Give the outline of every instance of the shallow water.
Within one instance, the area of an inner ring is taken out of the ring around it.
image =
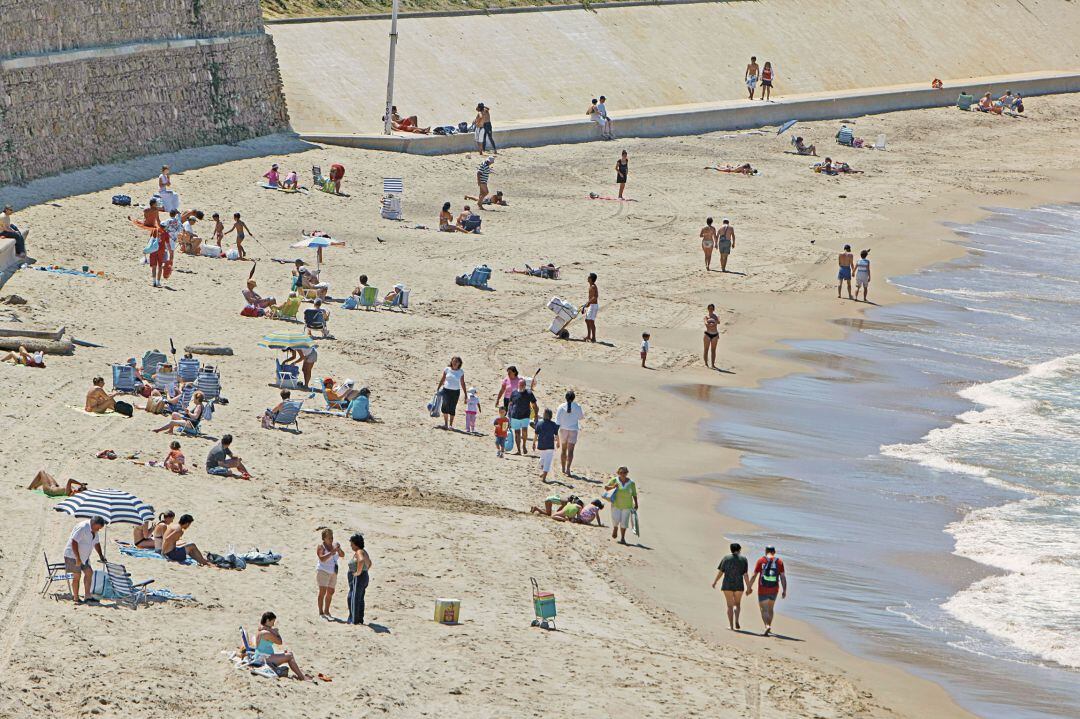
[[[764,528],[758,535],[735,537],[756,557],[765,543],[776,543],[788,567],[792,598],[780,609],[807,618],[852,650],[898,661],[946,686],[966,707],[986,717],[1074,717],[1080,715],[1080,348],[1076,327],[1080,328],[1080,204],[998,212],[979,224],[953,227],[971,250],[967,256],[891,282],[928,301],[871,310],[865,320],[844,321],[852,330],[843,341],[797,342],[787,351],[810,369],[751,389],[706,391],[715,413],[702,430],[710,440],[745,451],[740,469],[703,481],[736,491],[724,492],[724,511]]]

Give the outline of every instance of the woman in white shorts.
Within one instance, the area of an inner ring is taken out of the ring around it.
[[[344,557],[344,552],[338,543],[334,541],[333,531],[328,528],[323,528],[321,534],[322,542],[315,548],[318,561],[316,576],[318,591],[318,604],[320,617],[331,617],[330,606],[335,591],[338,574],[338,557]]]
[[[576,396],[572,390],[565,393],[566,402],[559,406],[554,420],[559,427],[559,440],[561,447],[561,467],[563,474],[570,476],[574,456],[575,446],[578,440],[580,422],[584,416],[582,406],[574,402]]]

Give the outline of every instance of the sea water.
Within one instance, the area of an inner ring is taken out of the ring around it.
[[[962,703],[984,717],[1080,717],[1080,262],[1080,204],[1021,210],[997,210],[984,222],[952,228],[970,251],[963,258],[890,280],[905,292],[926,301],[870,310],[843,341],[797,342],[785,354],[805,362],[809,369],[750,390],[712,390],[709,400],[719,408],[704,430],[711,440],[746,451],[741,466],[733,473],[701,480],[736,491],[724,493],[724,512],[754,522],[762,531],[738,538],[755,559],[764,543],[776,544],[787,565],[792,592],[779,609],[804,616],[855,651],[898,661],[946,686]],[[888,267],[875,266],[875,279],[888,274]]]

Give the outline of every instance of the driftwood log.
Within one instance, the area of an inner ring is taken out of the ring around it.
[[[18,350],[20,346],[31,352],[41,352],[51,355],[70,355],[74,353],[75,345],[70,339],[53,340],[28,337],[0,337],[0,350],[11,351]]]
[[[234,353],[230,347],[206,344],[185,345],[184,351],[194,354],[223,356],[232,356]]]

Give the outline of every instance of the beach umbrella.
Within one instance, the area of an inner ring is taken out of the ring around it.
[[[258,345],[262,347],[281,350],[290,349],[304,349],[312,347],[314,343],[312,339],[305,334],[301,333],[286,331],[277,331],[264,336]]]
[[[781,135],[792,127],[796,124],[797,120],[789,120],[780,126],[776,134]]]
[[[74,517],[87,519],[100,516],[110,523],[141,524],[154,518],[153,507],[130,493],[114,489],[91,489],[76,494],[57,504],[54,509],[59,512],[64,512]]]
[[[322,256],[322,249],[333,246],[345,246],[345,241],[336,240],[328,236],[304,235],[304,238],[298,242],[291,245],[292,248],[314,248],[317,252],[317,266],[321,266]]]

